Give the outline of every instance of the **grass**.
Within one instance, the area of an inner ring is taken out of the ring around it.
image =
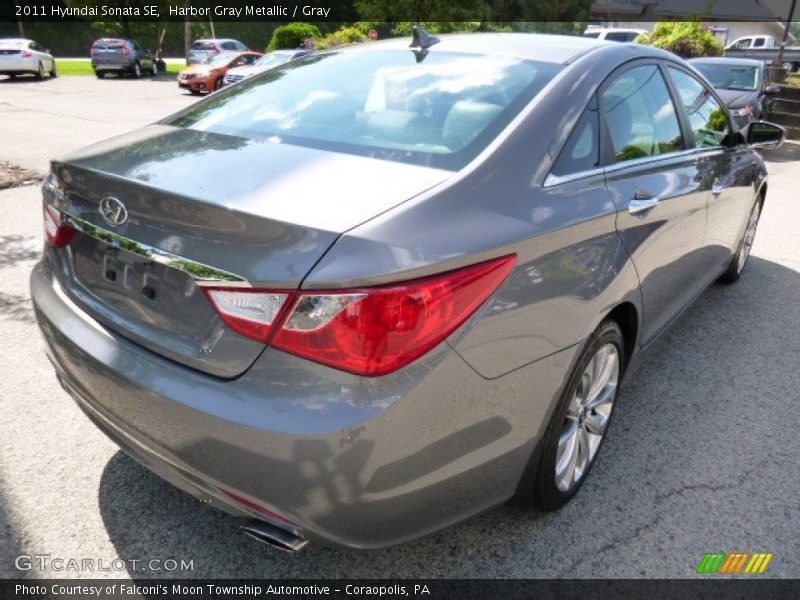
[[[90,59],[56,59],[57,72],[61,76],[93,76],[94,72],[91,66]],[[172,74],[177,75],[182,68],[186,68],[181,64],[171,64],[167,63],[167,74]]]

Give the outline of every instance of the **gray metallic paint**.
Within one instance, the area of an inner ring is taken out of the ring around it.
[[[693,152],[599,169],[564,182],[547,180],[549,169],[586,104],[614,67],[642,58],[683,63],[663,52],[638,46],[569,40],[555,42],[542,51],[570,63],[478,158],[457,173],[154,126],[54,162],[56,172],[68,174],[66,198],[49,200],[73,215],[99,225],[96,203],[111,190],[126,202],[133,218],[119,231],[140,241],[240,275],[254,284],[318,290],[373,285],[431,274],[515,252],[517,267],[489,302],[447,341],[407,367],[381,378],[357,377],[267,347],[238,378],[227,380],[188,367],[166,359],[119,334],[70,291],[62,252],[49,248],[30,278],[35,307],[53,365],[80,405],[113,439],[175,484],[232,512],[260,516],[230,500],[217,487],[227,488],[288,518],[303,535],[315,541],[364,548],[395,544],[428,533],[507,500],[515,491],[585,340],[610,311],[623,304],[632,308],[643,328],[630,350],[634,358],[723,269],[746,222],[747,210],[765,177],[763,162],[749,149]],[[663,198],[657,208],[641,216],[628,215],[627,205],[638,185]],[[506,52],[537,37],[487,36],[476,51],[492,51],[492,39]],[[245,209],[228,207],[225,200],[254,193]],[[312,192],[320,186],[338,201],[334,209]],[[729,191],[713,199],[711,185],[720,176]],[[452,47],[469,49],[471,36],[455,36]],[[355,176],[371,178],[365,189],[346,185]],[[357,196],[352,206],[344,203],[345,193]]]

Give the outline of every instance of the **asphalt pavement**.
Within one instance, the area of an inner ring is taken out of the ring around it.
[[[800,374],[800,207],[797,190],[800,174],[800,145],[788,145],[769,154],[770,188],[754,250],[742,280],[733,286],[711,286],[659,342],[645,365],[623,390],[608,438],[589,480],[572,503],[550,515],[504,506],[411,544],[379,551],[357,552],[312,546],[298,555],[286,556],[236,533],[240,520],[214,510],[169,485],[127,457],[95,428],[61,389],[44,354],[30,304],[27,280],[42,245],[40,195],[35,185],[0,192],[0,561],[0,577],[233,577],[691,577],[706,552],[773,552],[766,576],[800,578]],[[52,82],[0,84],[0,158],[44,170],[51,155],[150,122],[194,100],[179,93],[172,82],[61,78]],[[95,570],[74,571],[58,559],[92,560]],[[170,559],[192,561],[191,571],[172,570]]]

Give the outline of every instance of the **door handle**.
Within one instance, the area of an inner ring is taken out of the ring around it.
[[[657,197],[652,197],[648,198],[635,198],[629,202],[629,214],[638,214],[646,211],[657,205],[660,199]]]
[[[722,193],[725,188],[724,187],[719,181],[715,181],[712,186],[712,190],[711,190],[713,195],[718,196]]]

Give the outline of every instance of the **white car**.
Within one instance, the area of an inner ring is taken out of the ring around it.
[[[20,38],[0,38],[0,74],[13,78],[18,75],[31,74],[42,80],[47,73],[52,77],[57,77],[56,65],[54,58],[49,52],[33,40]]]
[[[313,50],[303,49],[295,49],[291,50],[277,50],[268,53],[250,65],[232,68],[227,71],[223,81],[223,85],[229,85],[250,77],[290,61],[313,53]]]
[[[605,28],[590,28],[585,31],[583,35],[584,37],[625,43],[634,41],[639,35],[648,33],[648,31],[643,29],[631,29],[615,28],[611,29]]]

